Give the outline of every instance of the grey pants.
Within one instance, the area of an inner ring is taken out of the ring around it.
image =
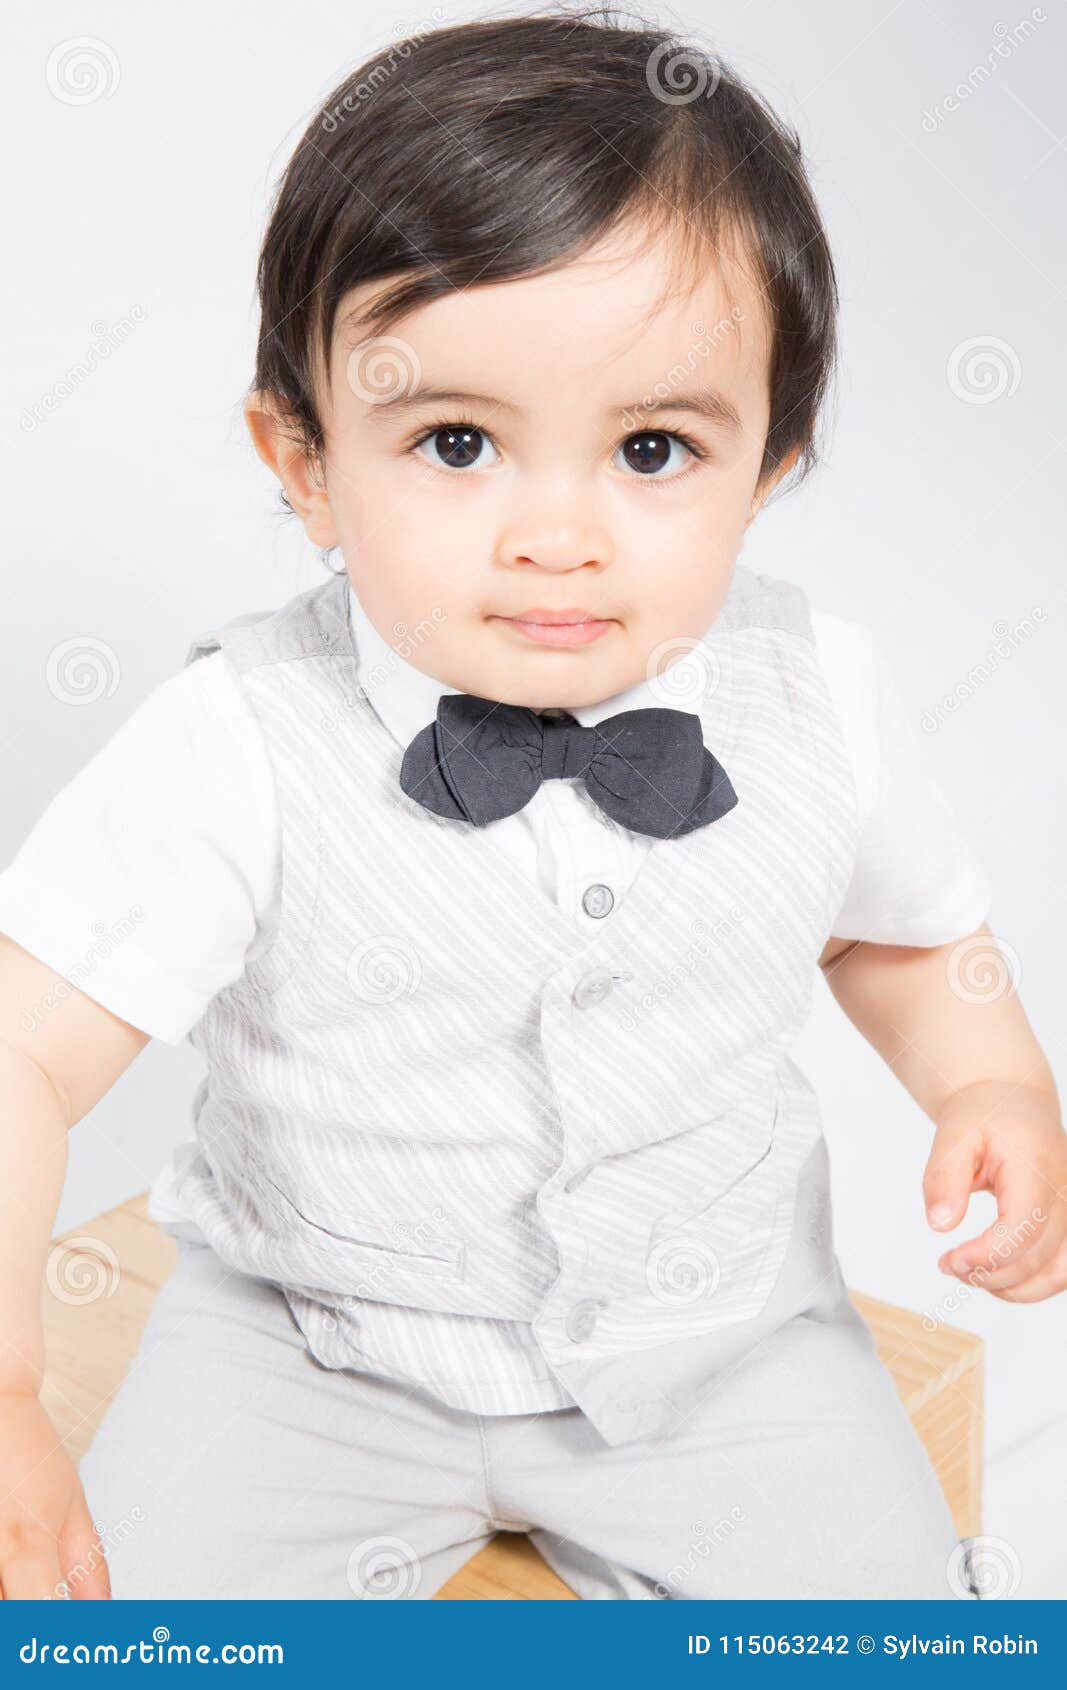
[[[210,1248],[180,1241],[178,1265],[155,1301],[135,1360],[81,1466],[82,1483],[107,1556],[115,1598],[429,1598],[499,1529],[527,1531],[545,1559],[582,1598],[947,1598],[965,1596],[957,1535],[933,1469],[864,1324],[845,1298],[832,1320],[791,1319],[708,1388],[696,1412],[668,1438],[609,1446],[578,1407],[538,1414],[481,1416],[447,1407],[426,1391],[353,1370],[331,1371],[312,1358],[277,1286],[229,1269]]]

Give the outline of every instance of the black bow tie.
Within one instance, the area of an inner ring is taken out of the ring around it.
[[[580,778],[594,801],[610,817],[634,831],[663,839],[691,831],[722,818],[739,800],[723,768],[705,747],[698,716],[668,707],[637,708],[615,714],[594,727],[584,727],[570,714],[546,718],[533,710],[461,693],[441,695],[435,720],[417,733],[405,750],[399,779],[402,789],[432,813],[482,826],[522,809],[545,778]]]

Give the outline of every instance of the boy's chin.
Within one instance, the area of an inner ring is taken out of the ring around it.
[[[559,685],[545,685],[542,681],[526,686],[517,683],[517,678],[513,675],[496,686],[490,686],[480,695],[492,697],[496,701],[540,712],[576,709],[599,704],[632,686],[643,677],[613,679],[609,675],[598,682],[587,676],[584,685],[576,686],[573,677],[560,677]],[[480,689],[468,686],[467,691],[475,692]]]
[[[639,662],[636,673],[615,661],[606,662],[590,648],[564,650],[554,649],[508,652],[506,661],[472,666],[462,690],[500,702],[534,710],[569,709],[599,704],[646,679],[645,666]]]

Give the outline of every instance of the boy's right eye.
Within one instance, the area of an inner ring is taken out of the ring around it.
[[[425,447],[431,455],[423,459],[433,467],[448,470],[464,470],[487,467],[492,460],[486,460],[482,449],[488,445],[493,452],[488,434],[471,423],[440,424],[416,443],[414,449],[421,453]]]

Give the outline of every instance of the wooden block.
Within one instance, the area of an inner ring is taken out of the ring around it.
[[[959,1536],[981,1534],[981,1496],[983,1453],[983,1342],[976,1334],[940,1323],[928,1331],[920,1314],[850,1291],[851,1299],[871,1330],[881,1360],[889,1370],[900,1397],[927,1450],[947,1500]]]
[[[176,1263],[176,1242],[147,1216],[145,1193],[54,1240],[47,1262],[41,1304],[48,1361],[40,1399],[63,1435],[74,1460],[78,1463],[90,1443],[109,1402],[133,1360],[154,1298]]]
[[[550,1569],[525,1533],[499,1532],[446,1582],[436,1594],[435,1599],[454,1600],[484,1600],[488,1599],[533,1600],[577,1599],[575,1593]]]
[[[145,1192],[53,1241],[41,1300],[48,1360],[41,1400],[79,1462],[135,1355],[153,1299],[175,1266],[177,1245],[147,1214]],[[982,1343],[974,1334],[943,1325],[928,1333],[919,1314],[852,1292],[852,1300],[872,1331],[880,1355],[931,1457],[961,1536],[980,1534],[982,1438]],[[526,1534],[499,1532],[440,1589],[436,1600],[533,1600],[576,1599],[573,1591],[546,1565]]]

